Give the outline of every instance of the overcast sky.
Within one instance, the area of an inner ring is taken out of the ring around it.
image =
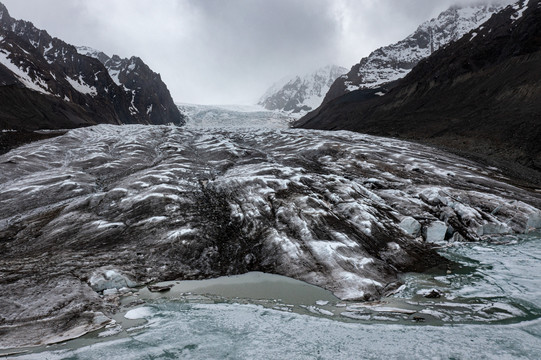
[[[139,56],[155,71],[161,74],[175,101],[205,104],[253,104],[271,84],[286,76],[305,73],[328,64],[336,64],[349,68],[376,48],[398,41],[413,32],[419,24],[446,9],[458,0],[35,0],[0,0],[6,5],[12,17],[31,21],[38,27],[74,45],[87,45],[111,55],[117,54],[123,57]]]

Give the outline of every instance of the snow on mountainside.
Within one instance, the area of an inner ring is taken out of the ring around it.
[[[83,55],[92,57],[99,60],[106,68],[111,78],[116,84],[124,89],[131,99],[129,109],[131,115],[135,115],[139,113],[145,114],[151,117],[153,113],[158,108],[159,103],[154,103],[151,101],[147,101],[141,106],[137,106],[136,98],[141,97],[152,98],[154,88],[145,90],[141,81],[139,72],[142,71],[148,73],[152,71],[137,57],[125,58],[123,59],[116,55],[111,58],[104,53],[86,46],[81,47],[76,47],[78,53]],[[161,81],[160,76],[154,73],[150,73],[151,81]]]
[[[269,110],[279,110],[288,113],[292,116],[299,117],[319,106],[332,83],[341,75],[347,72],[347,69],[334,65],[330,65],[319,69],[311,73],[280,81],[269,88],[261,98],[258,104]]]
[[[87,56],[97,59],[106,67],[112,79],[117,85],[125,87],[128,92],[125,79],[127,74],[136,70],[136,62],[137,58],[133,57],[129,59],[125,58],[123,59],[114,54],[112,58],[102,52],[86,46],[77,46],[76,48],[78,53]]]
[[[123,124],[127,123],[154,124],[174,123],[181,126],[184,122],[159,74],[155,73],[139,58],[121,59],[117,56],[110,58],[104,54],[93,50],[98,55],[89,57],[91,49],[87,48],[87,53],[80,54],[75,47],[57,38],[53,38],[44,30],[37,29],[31,22],[13,19],[4,5],[0,4],[0,128],[28,130],[44,128],[69,128],[100,123]]]
[[[332,85],[323,102],[323,104],[346,93],[360,89],[375,89],[387,83],[403,78],[422,59],[427,57],[440,48],[451,42],[459,39],[473,29],[478,27],[501,9],[513,1],[505,0],[491,5],[481,4],[464,7],[454,6],[443,12],[439,16],[420,25],[415,32],[406,38],[394,44],[377,49],[368,56],[352,67],[348,73],[338,78]]]

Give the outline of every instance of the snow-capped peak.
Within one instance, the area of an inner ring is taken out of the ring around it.
[[[456,41],[470,31],[478,27],[496,13],[512,2],[511,0],[505,0],[492,5],[480,4],[462,7],[458,6],[452,6],[437,17],[425,22],[418,27],[415,32],[399,42],[378,49],[372,52],[368,57],[364,58],[345,75],[338,78],[331,88],[329,93],[325,98],[325,103],[348,92],[360,89],[378,88],[387,83],[403,78],[418,62],[452,41]]]
[[[100,51],[97,50],[93,48],[86,46],[76,46],[76,49],[79,54],[96,58],[100,52]]]
[[[289,113],[294,116],[301,116],[319,106],[332,83],[341,75],[345,73],[347,69],[334,65],[328,65],[305,74],[283,79],[270,87],[260,99],[259,104],[270,110],[277,110]]]

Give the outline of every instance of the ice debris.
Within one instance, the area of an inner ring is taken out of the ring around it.
[[[112,295],[113,293],[112,289],[117,290],[126,287],[132,287],[136,286],[136,283],[132,281],[126,276],[117,270],[105,270],[101,269],[94,272],[89,281],[90,286],[97,292],[104,291],[104,295]]]

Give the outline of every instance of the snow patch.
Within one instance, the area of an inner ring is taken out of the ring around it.
[[[0,63],[13,73],[24,86],[29,89],[35,91],[48,95],[53,95],[49,90],[47,83],[43,79],[39,77],[35,73],[36,79],[33,80],[29,73],[25,70],[19,67],[11,61],[8,57],[8,53],[5,52],[5,50],[0,50]]]
[[[519,3],[515,4],[513,7],[516,11],[515,13],[511,15],[511,19],[512,17],[513,21],[516,21],[521,18],[528,7],[528,4],[526,0],[524,3],[524,5],[522,5]]]
[[[81,75],[80,74],[78,78],[72,78],[66,75],[66,79],[75,90],[85,95],[89,95],[93,97],[97,96],[97,89],[93,86],[88,85],[84,80],[83,80]]]

